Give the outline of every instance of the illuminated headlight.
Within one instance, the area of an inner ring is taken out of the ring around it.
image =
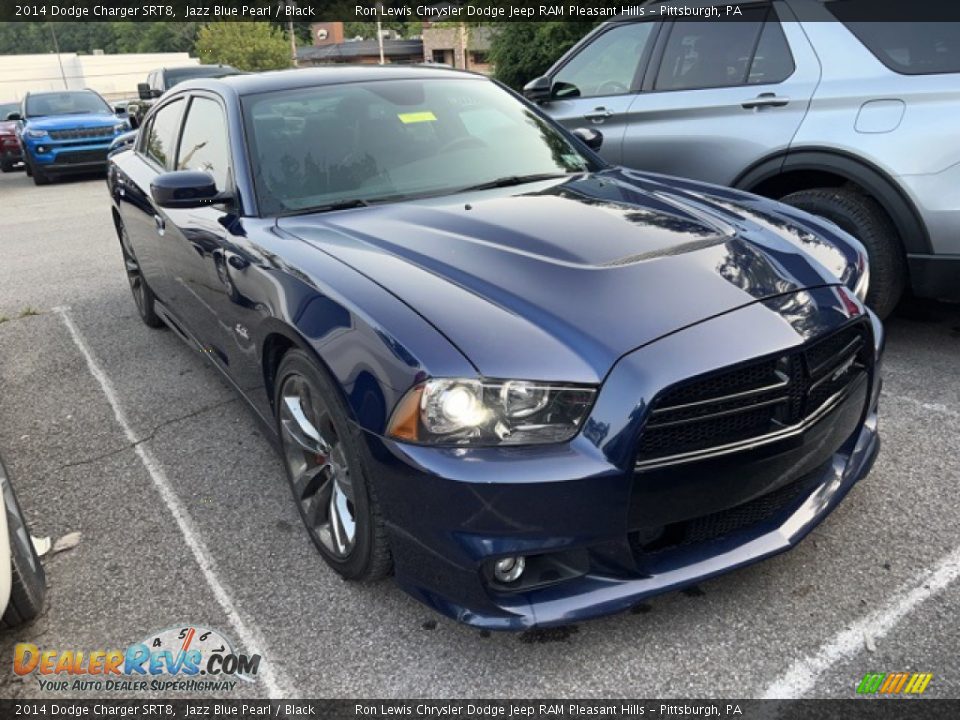
[[[45,137],[49,134],[44,130],[28,129],[30,130],[26,130],[24,134],[28,137],[33,138],[40,138]]]
[[[398,405],[388,426],[387,435],[406,441],[437,445],[466,445],[481,446],[539,444],[563,442],[573,437],[578,431],[594,400],[596,389],[582,386],[550,384],[516,380],[435,379],[414,387]]]

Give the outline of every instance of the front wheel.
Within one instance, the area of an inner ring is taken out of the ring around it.
[[[51,180],[51,176],[41,169],[36,167],[32,167],[28,163],[28,176],[31,176],[36,186],[42,186],[50,184]]]
[[[9,628],[21,625],[35,618],[42,610],[45,594],[45,572],[32,542],[26,522],[8,478],[0,466],[0,479],[10,541],[12,580],[10,599],[0,621],[0,627]]]
[[[14,164],[8,161],[0,162],[0,172],[4,173],[8,173],[14,171]]]
[[[287,475],[302,519],[310,537],[327,563],[345,579],[361,581],[375,580],[389,574],[392,564],[383,522],[372,486],[368,479],[361,441],[348,421],[346,407],[327,375],[308,354],[300,350],[292,350],[283,357],[276,375],[275,414]]]
[[[860,241],[866,248],[870,264],[870,283],[866,303],[881,319],[885,319],[897,305],[905,288],[907,274],[905,254],[896,229],[889,217],[876,200],[853,190],[827,188],[799,191],[783,197],[781,201],[804,211],[827,218]]]

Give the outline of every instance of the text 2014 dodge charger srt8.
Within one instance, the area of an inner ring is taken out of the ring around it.
[[[882,327],[862,302],[869,280],[863,247],[837,227],[792,208],[734,190],[608,166],[589,149],[603,139],[593,131],[569,133],[513,94],[484,78],[448,70],[340,67],[196,81],[178,87],[149,112],[133,147],[111,155],[108,182],[126,271],[142,318],[151,327],[165,323],[199,349],[231,380],[275,434],[304,523],[326,562],[346,579],[369,580],[393,571],[402,587],[439,611],[469,624],[502,629],[555,624],[625,609],[646,596],[688,584],[785,550],[815,526],[868,471],[875,456]]]

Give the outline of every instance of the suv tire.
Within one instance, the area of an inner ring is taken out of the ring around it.
[[[29,163],[27,166],[29,170],[28,175],[32,176],[34,182],[36,186],[48,185],[51,181],[51,177],[46,172],[35,167],[31,167]]]
[[[866,303],[882,320],[891,314],[902,296],[906,283],[906,269],[905,254],[897,231],[889,217],[876,200],[854,190],[825,188],[799,191],[780,198],[782,202],[815,215],[828,219],[859,240],[866,248],[870,264],[870,283]]]

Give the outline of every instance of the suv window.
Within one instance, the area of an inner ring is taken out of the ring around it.
[[[747,78],[769,8],[755,6],[743,9],[743,17],[731,22],[705,21],[686,21],[673,23],[655,83],[655,90],[684,90],[747,85]]]
[[[176,170],[197,170],[210,173],[214,177],[218,189],[222,190],[227,187],[229,172],[229,156],[227,127],[222,109],[216,101],[203,97],[195,97],[190,104],[179,147]]]
[[[651,21],[618,25],[598,36],[561,68],[554,78],[554,95],[557,99],[580,97],[584,98],[625,94],[630,92],[639,62],[650,41],[654,25]]]
[[[181,98],[162,107],[152,118],[144,134],[143,144],[141,149],[144,154],[166,170],[173,170],[173,153],[185,103]]]
[[[869,17],[872,0],[838,0],[825,5],[883,65],[898,73],[911,75],[953,73],[960,73],[960,22],[872,22],[854,21],[853,18]]]
[[[752,85],[761,84],[779,83],[790,77],[795,69],[794,61],[787,41],[780,24],[775,18],[769,20],[764,24],[757,47],[752,60],[746,83]]]

